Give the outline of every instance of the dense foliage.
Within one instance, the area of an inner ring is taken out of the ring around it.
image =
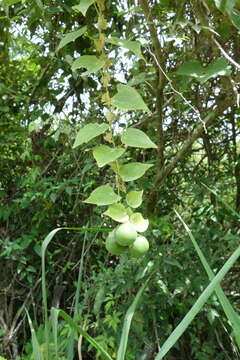
[[[134,315],[128,341],[126,359],[153,359],[166,339],[195,302],[209,281],[190,240],[174,210],[178,211],[189,226],[214,272],[219,270],[239,244],[240,180],[240,111],[239,78],[240,60],[240,4],[238,0],[152,0],[105,1],[75,0],[2,0],[0,7],[0,261],[0,354],[7,359],[29,360],[34,358],[28,315],[32,319],[41,352],[45,357],[44,318],[42,303],[41,245],[49,232],[57,227],[79,227],[82,231],[59,231],[49,245],[46,255],[47,298],[49,307],[61,308],[73,316],[80,265],[82,275],[78,309],[74,319],[115,359],[120,341],[123,319],[137,292],[146,279],[151,274]],[[117,226],[113,218],[103,214],[108,208],[85,202],[97,187],[110,184],[116,190],[143,192],[141,212],[150,222],[145,234],[150,244],[150,250],[140,258],[111,255],[106,251],[105,242],[109,232]],[[239,352],[233,330],[220,304],[218,297],[214,294],[165,358],[171,360],[240,359]],[[104,355],[85,340],[73,339],[75,352],[69,355],[67,348],[73,332],[66,321],[60,320],[58,329],[59,359],[105,359]],[[100,159],[96,146],[111,145],[113,141],[117,147],[124,147],[124,156],[119,161],[122,168],[132,163],[143,163],[142,177],[131,176],[138,170],[125,167],[120,176],[113,164]],[[240,311],[239,266],[237,261],[221,284],[234,309]],[[90,134],[107,121],[111,124],[112,133],[101,132],[95,137],[79,132],[87,125],[94,124]],[[142,144],[132,145],[131,132],[121,135],[126,128],[142,130],[147,136]]]

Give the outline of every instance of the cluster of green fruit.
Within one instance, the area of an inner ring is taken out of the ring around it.
[[[131,256],[136,257],[140,257],[148,251],[149,247],[149,243],[147,239],[143,236],[139,235],[132,224],[127,222],[120,225],[108,235],[105,245],[108,252],[114,255],[119,255],[127,251],[128,251]]]

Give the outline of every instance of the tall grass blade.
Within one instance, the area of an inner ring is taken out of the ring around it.
[[[61,228],[57,228],[53,230],[47,235],[42,244],[41,251],[42,273],[42,294],[43,298],[44,318],[45,333],[46,355],[46,360],[49,360],[49,343],[50,333],[48,317],[47,291],[46,286],[46,270],[45,261],[46,251],[49,244],[55,235],[55,234],[61,230],[80,231],[84,232],[88,231],[95,232],[108,232],[112,230],[108,228],[89,228],[85,227],[81,228],[74,227],[68,228],[70,227],[63,227]]]
[[[141,287],[137,293],[131,305],[128,309],[124,319],[123,327],[121,337],[120,344],[118,350],[117,356],[117,360],[124,360],[125,358],[126,351],[127,347],[129,333],[132,320],[135,311],[141,296],[143,292],[146,288],[149,281],[149,277],[144,284]]]
[[[157,355],[154,360],[161,360],[168,352],[174,345],[187,328],[191,323],[195,317],[200,311],[205,303],[211,295],[215,289],[217,285],[221,282],[224,277],[236,261],[240,255],[240,245],[233,253],[220,270],[207,287],[202,293],[197,300],[190,310],[168,338],[164,343],[161,349]]]
[[[82,282],[83,266],[84,260],[84,256],[85,248],[87,237],[87,231],[84,235],[83,245],[82,248],[80,262],[79,268],[77,285],[75,297],[74,314],[74,320],[76,320],[78,315],[79,309],[79,303],[80,293]]]
[[[59,309],[55,308],[51,308],[51,321],[53,333],[53,337],[54,343],[55,354],[56,360],[59,358],[58,353],[58,321]]]
[[[215,292],[230,323],[233,329],[234,336],[239,349],[240,349],[240,319],[237,313],[236,313],[228,299],[224,293],[220,285],[216,285]],[[192,242],[196,251],[205,270],[210,280],[214,279],[214,274],[205,257],[197,243],[191,231],[178,212],[175,209],[175,212],[178,217],[182,223]]]
[[[39,344],[37,338],[34,327],[33,326],[32,321],[29,314],[27,310],[26,310],[28,321],[31,332],[32,343],[33,351],[34,360],[44,360],[43,357]]]
[[[59,310],[59,314],[64,318],[74,331],[81,334],[90,344],[104,355],[107,360],[113,360],[111,357],[101,345],[93,338],[81,327],[65,312],[63,310]]]
[[[50,232],[44,240],[42,246],[41,252],[42,270],[42,295],[43,299],[44,317],[45,336],[46,352],[46,360],[50,359],[49,358],[49,343],[50,333],[48,317],[48,308],[47,299],[46,280],[46,276],[45,257],[46,251],[48,246],[55,234],[59,231],[63,229],[64,228],[57,228]]]
[[[76,322],[79,314],[79,302],[81,287],[81,283],[82,279],[84,256],[86,240],[87,240],[87,230],[84,235],[84,239],[81,254],[81,256],[79,268],[77,286],[75,295],[74,314],[73,320]],[[71,336],[69,340],[68,347],[68,360],[72,360],[74,356],[74,341],[75,331],[73,328]]]

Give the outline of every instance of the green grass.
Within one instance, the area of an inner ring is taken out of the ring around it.
[[[79,325],[79,302],[82,284],[82,277],[86,244],[88,231],[99,232],[109,232],[110,229],[100,228],[89,228],[58,228],[50,232],[43,242],[42,247],[42,290],[45,333],[44,354],[41,350],[32,322],[28,313],[27,315],[31,331],[34,360],[53,360],[50,354],[50,349],[54,348],[55,359],[59,359],[58,328],[58,320],[60,316],[70,327],[72,332],[68,343],[67,360],[72,360],[75,352],[74,346],[76,337],[83,336],[106,360],[113,360],[106,350],[92,337],[88,334],[83,325]],[[79,265],[79,269],[77,285],[74,303],[74,309],[72,317],[64,311],[60,309],[52,308],[49,322],[49,314],[47,298],[46,271],[46,267],[45,260],[48,247],[54,236],[61,230],[84,231],[84,237],[82,251]],[[240,319],[239,317],[221,288],[220,283],[236,261],[240,255],[240,246],[236,249],[225,263],[217,274],[214,273],[189,228],[180,215],[176,212],[178,217],[182,223],[192,243],[202,265],[205,270],[210,282],[209,284],[201,294],[192,307],[172,333],[163,344],[160,350],[154,360],[161,360],[177,342],[200,311],[211,295],[215,292],[226,316],[232,328],[235,340],[238,347],[240,350]],[[117,360],[125,360],[126,353],[129,337],[129,333],[133,316],[143,293],[147,287],[150,280],[151,274],[140,288],[134,298],[124,317],[120,341],[117,353]],[[150,269],[147,265],[144,274]],[[50,338],[53,339],[53,344],[50,344]]]

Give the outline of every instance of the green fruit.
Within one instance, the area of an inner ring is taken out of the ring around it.
[[[146,253],[148,251],[149,247],[149,243],[147,239],[143,236],[138,236],[134,242],[132,246],[129,250],[130,255],[134,256],[135,257],[139,257]]]
[[[120,225],[115,231],[115,235],[116,241],[119,245],[123,246],[127,246],[131,245],[135,241],[137,237],[137,233],[133,225],[127,222]]]
[[[123,252],[127,249],[122,246],[121,246],[117,243],[113,232],[110,232],[108,236],[105,243],[106,248],[108,251],[110,253],[114,255],[119,255],[123,253]]]

